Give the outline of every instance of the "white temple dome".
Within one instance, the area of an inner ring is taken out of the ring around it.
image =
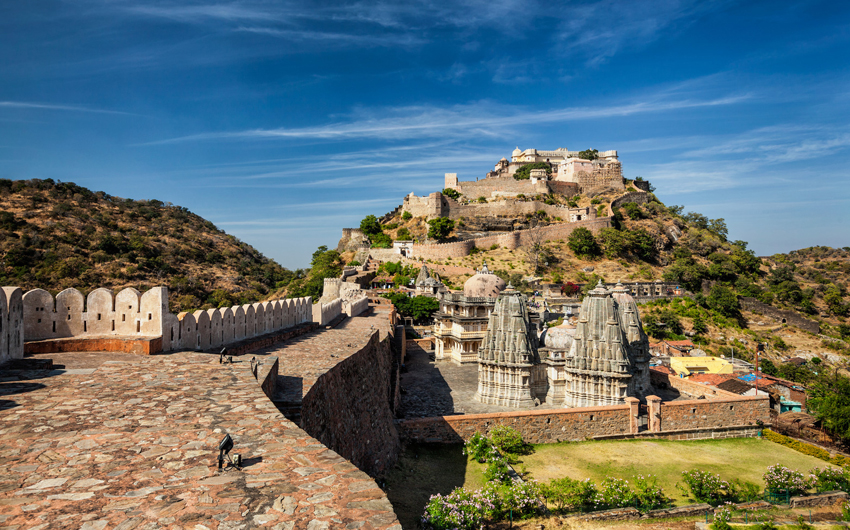
[[[522,152],[517,146],[516,149],[512,152],[512,156],[518,156],[522,154]]]
[[[465,297],[483,297],[496,298],[500,292],[506,288],[506,283],[499,277],[489,271],[485,263],[479,271],[465,282],[463,291]]]
[[[543,346],[555,350],[561,350],[568,351],[572,344],[577,327],[566,322],[561,325],[544,330],[541,338],[543,342]]]

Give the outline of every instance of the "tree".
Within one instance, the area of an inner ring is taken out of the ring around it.
[[[759,364],[760,371],[768,375],[776,376],[778,372],[777,368],[771,360],[767,359],[762,359]]]
[[[392,248],[392,239],[389,235],[382,233],[370,235],[370,240],[372,244],[372,248]]]
[[[589,160],[594,160],[598,159],[598,150],[594,149],[588,149],[579,152],[578,158]]]
[[[449,218],[444,217],[441,217],[427,221],[429,225],[428,236],[429,238],[441,241],[447,239],[454,228],[454,221]]]
[[[693,320],[692,328],[694,333],[698,335],[702,335],[708,332],[708,328],[705,321],[701,315],[697,315]]]
[[[400,240],[411,240],[412,236],[408,228],[404,227],[404,228],[399,229],[397,233],[397,239]]]
[[[544,169],[550,176],[552,172],[551,164],[547,162],[536,162],[534,163],[527,164],[519,168],[513,175],[514,179],[519,180],[525,180],[530,178],[530,173],[532,169]]]
[[[724,218],[721,218],[709,220],[708,225],[708,230],[713,233],[719,237],[724,241],[727,241],[728,231]]]
[[[522,247],[526,256],[528,263],[532,265],[532,274],[536,274],[540,267],[542,261],[548,262],[548,258],[552,258],[551,253],[545,248],[545,236],[540,232],[530,231],[528,235],[528,243]]]
[[[736,294],[729,288],[719,284],[715,284],[711,289],[706,299],[709,308],[717,312],[726,317],[737,319],[740,315],[739,304]]]
[[[442,190],[442,194],[453,199],[457,200],[461,195],[458,191],[452,188],[446,188]]]
[[[404,211],[401,217],[402,219],[402,220],[406,221],[412,219],[413,216],[412,215],[409,211]]]
[[[382,233],[383,231],[381,226],[377,219],[374,215],[368,215],[361,221],[360,226],[361,231],[367,236],[371,238],[371,236]]]
[[[587,257],[591,258],[596,257],[600,254],[600,248],[595,238],[590,230],[584,227],[578,227],[568,236],[568,246],[578,257]]]

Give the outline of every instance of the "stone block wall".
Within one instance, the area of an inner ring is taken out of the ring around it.
[[[388,334],[381,340],[380,330],[375,330],[367,344],[356,353],[348,357],[320,376],[303,398],[301,413],[301,427],[312,436],[372,476],[380,476],[394,465],[400,449],[399,437],[393,422],[392,406],[393,398],[393,354],[391,346],[393,336]]]
[[[650,198],[648,193],[641,191],[636,192],[631,192],[624,195],[618,198],[611,202],[611,208],[618,208],[626,203],[633,202],[637,204],[644,204],[649,202]]]
[[[342,300],[338,298],[328,303],[322,303],[321,301],[312,305],[312,320],[321,326],[327,325],[336,318],[342,314]]]
[[[474,200],[480,197],[491,198],[493,194],[506,193],[510,193],[523,194],[529,196],[549,193],[547,182],[541,181],[534,183],[529,179],[523,180],[517,180],[510,176],[495,178],[488,178],[477,181],[468,181],[458,182],[454,188],[463,195],[470,199]]]
[[[48,292],[40,289],[29,291],[21,297],[22,343],[52,339],[90,339],[108,337],[117,337],[147,339],[161,337],[161,351],[182,350],[205,350],[293,327],[312,320],[311,298],[286,299],[189,313],[171,314],[168,309],[168,292],[166,287],[155,287],[143,293],[129,287],[114,295],[111,290],[103,288],[95,289],[86,298],[77,289],[66,289],[53,298]]]
[[[22,290],[17,287],[3,287],[0,297],[0,364],[15,359],[22,359],[24,355],[24,343],[25,339],[24,332],[23,313]]]
[[[779,322],[792,325],[810,333],[816,334],[820,333],[820,326],[818,322],[806,319],[794,311],[782,310],[761,302],[756,299],[748,297],[739,297],[739,301],[742,308],[746,310],[759,313],[774,319]]]
[[[369,301],[367,297],[363,297],[355,300],[343,300],[343,307],[344,311],[347,316],[352,317],[357,316],[368,310],[369,306]]]
[[[441,259],[467,256],[473,248],[488,249],[495,244],[508,249],[515,249],[529,243],[532,237],[541,233],[546,241],[565,239],[578,227],[585,227],[595,234],[603,228],[611,227],[611,217],[604,217],[595,219],[579,221],[571,223],[562,223],[490,236],[462,241],[441,244],[421,245],[414,245],[411,258],[420,259]]]
[[[463,443],[476,432],[487,434],[496,426],[509,426],[517,429],[527,443],[555,443],[563,441],[575,441],[589,439],[599,435],[621,435],[630,433],[629,405],[604,407],[591,407],[576,409],[563,409],[510,413],[477,414],[405,420],[398,422],[399,434],[404,442],[445,443]]]
[[[716,428],[721,429],[726,427],[743,425],[754,426],[760,422],[766,425],[770,423],[769,396],[736,396],[731,398],[665,402],[660,405],[660,431],[704,430]]]
[[[435,443],[461,443],[469,439],[475,432],[488,433],[495,426],[504,425],[516,428],[528,443],[551,443],[597,439],[635,438],[640,437],[678,439],[694,439],[755,436],[759,429],[758,422],[770,424],[768,396],[748,397],[736,396],[726,399],[680,401],[661,403],[658,397],[651,407],[647,431],[633,432],[636,422],[631,422],[630,404],[605,407],[592,407],[505,413],[464,415],[404,420],[397,422],[399,434],[404,442]]]

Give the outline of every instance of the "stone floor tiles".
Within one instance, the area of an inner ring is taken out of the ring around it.
[[[31,374],[6,375],[0,382],[0,526],[23,529],[48,528],[123,529],[171,528],[212,529],[269,528],[279,529],[310,528],[400,529],[389,501],[373,480],[284,418],[262,392],[249,371],[247,358],[232,365],[219,365],[217,357],[198,353],[145,358],[142,362],[106,362],[97,369],[38,378]],[[242,454],[244,470],[216,470],[217,445],[226,432],[235,440],[234,453]]]

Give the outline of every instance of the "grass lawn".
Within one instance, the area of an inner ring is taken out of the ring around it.
[[[522,463],[514,467],[521,472],[524,465],[531,477],[541,482],[565,476],[576,479],[590,478],[597,482],[609,476],[626,479],[639,474],[656,476],[659,484],[678,506],[690,503],[676,487],[683,471],[698,469],[718,474],[724,479],[754,482],[764,488],[762,476],[769,465],[778,463],[805,473],[815,467],[834,467],[826,462],[766,440],[751,438],[687,441],[648,440],[599,441],[536,445],[533,454],[522,457]]]

